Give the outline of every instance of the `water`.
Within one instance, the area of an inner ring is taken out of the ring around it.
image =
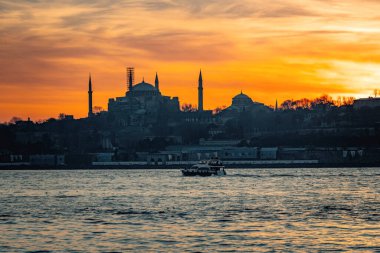
[[[0,252],[7,252],[126,252],[250,252],[289,251],[316,252],[323,251],[380,252],[380,168],[346,169],[297,169],[227,170],[228,175],[224,177],[182,177],[178,170],[93,170],[71,171],[0,171]]]

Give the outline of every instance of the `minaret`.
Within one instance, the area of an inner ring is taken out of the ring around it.
[[[198,83],[198,111],[203,111],[203,84],[202,73],[200,69],[200,71]]]
[[[155,87],[157,90],[158,92],[159,90],[159,81],[157,72],[156,71],[155,83]]]
[[[125,93],[132,92],[133,88],[134,78],[134,68],[132,67],[127,67],[127,71],[126,75],[127,81],[127,92]]]
[[[88,117],[92,117],[93,116],[92,105],[92,93],[93,93],[92,89],[91,74],[89,76],[89,80],[88,95]]]
[[[276,98],[275,109],[275,111],[278,111],[278,102]]]

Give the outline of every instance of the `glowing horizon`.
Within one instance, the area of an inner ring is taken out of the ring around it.
[[[1,39],[0,56],[0,103],[1,109],[0,122],[7,121],[13,116],[35,120],[57,117],[59,113],[73,114],[77,118],[87,116],[87,95],[88,73],[92,73],[93,89],[93,105],[107,109],[108,98],[123,96],[126,90],[125,79],[125,67],[134,65],[136,73],[135,83],[140,82],[144,76],[146,82],[154,83],[155,72],[158,72],[161,93],[168,96],[178,96],[181,103],[197,104],[197,84],[199,69],[202,69],[204,84],[204,109],[230,105],[232,97],[242,90],[254,100],[273,106],[276,99],[281,102],[287,99],[313,98],[321,95],[367,97],[372,95],[374,89],[380,89],[380,17],[378,13],[380,2],[365,0],[332,1],[314,0],[305,1],[301,4],[295,0],[273,1],[243,0],[238,3],[222,0],[202,1],[198,0],[116,1],[107,0],[93,1],[86,0],[54,1],[11,1],[5,0],[0,3],[0,33]]]

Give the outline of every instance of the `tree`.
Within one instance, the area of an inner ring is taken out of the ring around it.
[[[66,116],[64,113],[60,113],[58,117],[59,120],[64,120]]]
[[[280,108],[284,110],[289,110],[293,109],[293,105],[291,104],[293,104],[293,100],[286,100],[281,104]]]
[[[332,97],[326,94],[325,94],[321,96],[320,97],[313,100],[312,103],[314,103],[314,105],[322,104],[325,105],[329,105],[333,104],[333,100]]]
[[[104,109],[100,106],[95,106],[93,107],[93,111],[96,115],[97,114],[104,111]]]
[[[336,100],[333,101],[333,104],[338,107],[343,106],[352,105],[354,102],[354,97],[344,97],[344,96],[342,97],[338,96]]]
[[[184,103],[183,105],[182,103],[181,110],[181,111],[186,112],[195,112],[197,110],[195,106],[191,104]]]
[[[214,115],[218,114],[225,109],[226,109],[226,107],[224,104],[223,106],[219,106],[214,109],[213,112]]]
[[[14,124],[18,122],[18,121],[22,121],[22,119],[20,117],[14,116],[10,119],[9,123],[12,124]]]
[[[343,97],[343,105],[353,105],[355,99],[353,98],[355,97]]]
[[[311,101],[309,99],[305,98],[302,99],[294,101],[296,102],[296,108],[299,109],[299,108],[304,109],[310,109],[311,107]]]

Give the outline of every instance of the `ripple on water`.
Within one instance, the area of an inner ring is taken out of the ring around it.
[[[45,250],[34,250],[32,251],[25,251],[28,253],[49,253],[53,251]]]
[[[0,251],[11,252],[49,252],[45,248],[57,252],[77,252],[82,250],[92,252],[132,251],[137,252],[205,252],[239,251],[243,252],[262,251],[345,251],[379,251],[379,240],[380,204],[378,197],[380,187],[379,168],[367,169],[282,169],[228,170],[227,177],[185,178],[176,170],[146,170],[51,171],[44,173],[33,171],[0,171],[2,180],[0,187],[0,224],[5,231],[0,238]]]

